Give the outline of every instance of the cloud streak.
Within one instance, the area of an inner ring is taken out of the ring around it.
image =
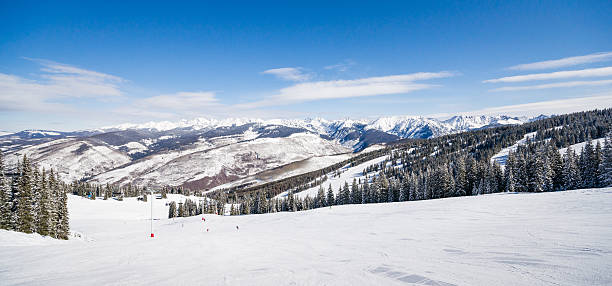
[[[417,73],[366,78],[351,80],[341,80],[309,82],[296,84],[282,89],[275,95],[267,98],[261,101],[237,105],[242,108],[253,108],[265,106],[288,104],[316,100],[346,98],[369,96],[407,93],[413,91],[431,88],[435,86],[429,84],[415,83],[415,81],[432,79],[450,77],[456,74],[450,72],[445,71],[436,73],[426,72]]]
[[[531,63],[515,65],[516,66],[509,67],[509,69],[514,70],[529,70],[550,69],[559,68],[578,65],[592,63],[607,61],[612,60],[612,52],[604,52],[600,53],[596,53],[587,55],[570,57],[554,60],[543,61]]]
[[[122,93],[119,86],[124,80],[115,76],[83,69],[68,65],[45,60],[27,59],[42,65],[40,79],[29,79],[13,75],[0,73],[0,110],[25,111],[52,111],[69,109],[69,107],[61,103],[62,100],[77,98],[95,98],[100,99],[121,97]]]
[[[268,74],[273,75],[280,79],[290,81],[305,81],[310,79],[311,75],[307,74],[302,71],[302,68],[287,67],[285,68],[280,68],[270,69],[262,72],[262,74]]]
[[[356,62],[352,60],[349,59],[337,64],[325,66],[324,69],[327,70],[334,70],[338,72],[344,72],[348,70],[351,67],[357,64],[356,63]]]
[[[566,71],[562,71],[547,73],[542,73],[522,75],[505,77],[496,79],[492,79],[483,81],[483,83],[508,83],[529,81],[540,80],[548,80],[570,78],[576,78],[597,77],[608,76],[612,75],[612,67],[603,67],[601,68],[595,68],[579,70]]]
[[[467,115],[519,115],[536,116],[542,114],[563,114],[588,110],[609,108],[612,107],[612,94],[608,93],[594,96],[576,98],[562,99],[529,103],[512,105],[486,108],[469,112],[460,113]]]
[[[554,83],[538,85],[524,86],[520,86],[504,87],[488,90],[494,92],[514,91],[533,90],[537,90],[555,88],[565,88],[585,86],[595,86],[610,85],[612,84],[612,80],[601,80],[597,81],[575,81]]]

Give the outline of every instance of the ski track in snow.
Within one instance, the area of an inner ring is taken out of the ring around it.
[[[583,142],[571,145],[570,146],[574,152],[578,155],[582,154],[582,150],[586,144],[586,140],[585,142]],[[599,141],[600,145],[603,147],[605,140],[605,138],[598,138],[600,139],[595,139],[591,140],[591,142],[593,146],[594,149]],[[566,154],[568,148],[563,148],[558,151],[562,154],[560,155],[565,155],[565,152]]]
[[[508,193],[401,203],[336,206],[301,212],[226,217],[206,214],[204,223],[200,217],[166,219],[166,200],[154,200],[154,239],[149,238],[149,204],[130,199],[123,201],[93,201],[73,196],[69,197],[71,229],[83,235],[81,239],[63,241],[0,230],[0,285],[315,285],[611,285],[612,279],[612,188],[535,194],[531,193],[514,194]]]
[[[510,152],[514,152],[517,150],[518,146],[523,145],[529,140],[535,138],[537,132],[533,132],[525,134],[523,138],[512,145],[510,147],[504,148],[499,152],[490,158],[491,162],[492,163],[497,162],[500,166],[504,167],[508,158]]]

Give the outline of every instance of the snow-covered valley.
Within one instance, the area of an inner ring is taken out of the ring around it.
[[[48,285],[234,285],[610,285],[612,281],[612,199],[612,188],[543,193],[504,193],[478,196],[385,204],[349,205],[294,213],[288,212],[262,215],[232,216],[204,215],[205,221],[200,217],[167,219],[166,200],[154,200],[154,238],[149,237],[150,219],[150,204],[128,199],[122,202],[116,201],[90,200],[74,196],[69,197],[71,230],[81,234],[83,238],[61,241],[14,232],[0,231],[0,280],[3,285],[43,284]]]

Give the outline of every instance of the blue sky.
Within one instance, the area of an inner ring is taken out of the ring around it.
[[[94,1],[56,2],[0,1],[0,130],[11,131],[29,128],[68,130],[90,128],[127,122],[139,122],[201,117],[247,117],[286,118],[323,117],[331,119],[402,115],[441,116],[460,113],[498,113],[519,114],[560,113],[599,107],[612,107],[612,64],[612,1],[479,1],[396,1],[290,2],[222,1],[169,3],[149,1]]]

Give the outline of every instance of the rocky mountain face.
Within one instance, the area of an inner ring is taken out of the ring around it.
[[[373,120],[339,120],[331,121],[323,119],[286,120],[238,119],[217,120],[201,118],[176,122],[153,122],[142,124],[125,124],[86,131],[68,132],[41,130],[29,130],[0,136],[0,147],[6,155],[8,166],[15,166],[24,153],[39,167],[56,170],[64,181],[83,180],[99,183],[135,184],[153,186],[169,185],[174,186],[182,185],[200,189],[209,188],[261,172],[306,159],[360,151],[369,146],[407,138],[427,138],[476,129],[527,122],[528,118],[501,116],[455,116],[446,120],[409,116],[380,117]]]

